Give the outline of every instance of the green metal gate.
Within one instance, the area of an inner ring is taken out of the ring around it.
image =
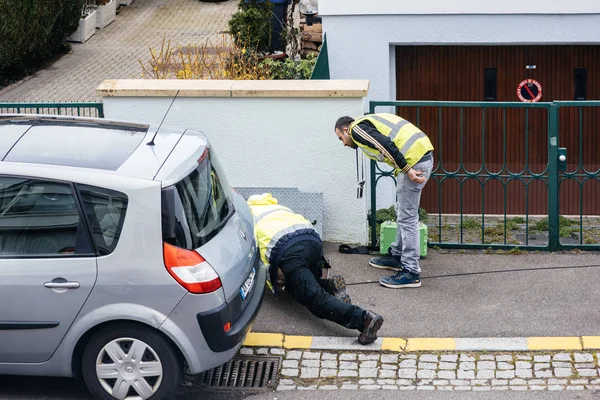
[[[551,103],[393,101],[371,101],[369,113],[376,113],[378,107],[395,108],[398,114],[412,121],[426,133],[434,143],[434,170],[425,190],[429,190],[429,204],[435,197],[437,210],[433,214],[429,209],[425,222],[429,228],[429,246],[460,249],[535,250],[583,249],[600,251],[600,206],[590,212],[590,204],[600,192],[600,155],[594,156],[600,149],[600,144],[595,141],[600,128],[600,101],[555,102]],[[378,163],[370,161],[370,240],[372,247],[378,244],[378,223],[382,222],[377,216],[377,186],[382,178],[394,178],[393,171],[381,169]],[[481,140],[480,157],[471,157],[471,163],[465,163],[464,150],[466,146],[466,130],[472,133],[477,130]],[[453,160],[450,164],[444,159],[448,154],[445,148],[452,147],[460,149],[452,153]],[[432,125],[433,120],[437,121],[436,131],[425,131],[422,125]],[[485,155],[496,151],[495,164],[488,163]],[[570,163],[567,151],[578,156],[578,163]],[[444,208],[448,209],[448,197],[452,197],[453,211],[445,214]],[[579,211],[561,215],[561,197],[563,209]],[[482,195],[475,205],[474,195],[480,189]],[[464,213],[467,202],[470,209],[476,209],[476,213]],[[447,132],[451,125],[457,131],[450,137]],[[585,143],[591,141],[595,151],[590,152]],[[521,139],[523,146],[519,150],[514,142]],[[493,202],[495,211],[492,216],[488,211]],[[411,119],[401,110],[410,110]],[[516,157],[516,153],[524,151],[524,157]],[[532,208],[539,211],[533,215],[529,212]],[[508,209],[519,210],[509,215]],[[575,202],[578,190],[579,204]],[[508,113],[515,118],[507,119]],[[506,161],[509,154],[512,161]]]
[[[0,114],[8,114],[12,113],[21,114],[40,114],[61,115],[100,118],[104,118],[103,103],[99,102],[40,102],[27,103],[23,102],[16,102],[6,103],[0,102]]]

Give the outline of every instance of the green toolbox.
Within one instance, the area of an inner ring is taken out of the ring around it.
[[[397,223],[392,221],[386,221],[381,223],[380,230],[380,254],[387,254],[388,250],[391,245],[395,240],[396,236],[396,231]],[[427,225],[420,222],[420,226],[419,230],[420,236],[420,257],[423,258],[427,256],[428,229]]]

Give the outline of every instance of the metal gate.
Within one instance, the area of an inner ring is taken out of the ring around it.
[[[378,107],[394,108],[398,114],[414,123],[429,136],[434,145],[434,171],[423,193],[421,204],[427,213],[421,222],[428,224],[430,247],[510,250],[514,249],[555,251],[561,249],[600,250],[600,183],[600,101],[584,101],[541,103],[493,102],[370,101],[370,113],[376,113]],[[382,221],[377,215],[377,186],[382,178],[394,178],[394,172],[371,160],[370,171],[370,241],[372,246],[377,246],[379,225]]]

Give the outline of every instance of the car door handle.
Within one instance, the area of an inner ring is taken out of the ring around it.
[[[76,289],[80,287],[80,283],[78,282],[57,282],[51,281],[53,282],[48,282],[44,283],[45,288],[56,289]]]

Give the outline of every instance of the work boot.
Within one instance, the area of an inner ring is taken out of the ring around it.
[[[338,274],[334,274],[328,280],[329,292],[335,297],[347,304],[351,304],[351,300],[350,296],[346,292],[346,284],[344,279],[342,275]]]
[[[369,265],[374,268],[391,270],[396,271],[403,271],[403,266],[401,260],[401,256],[394,256],[389,253],[381,257],[371,258],[369,261]]]
[[[377,332],[381,327],[384,321],[383,317],[372,312],[367,310],[364,317],[364,323],[363,328],[360,335],[358,336],[358,340],[360,344],[365,345],[369,344],[373,342],[377,339]]]
[[[410,272],[406,271],[400,271],[395,274],[391,276],[382,277],[379,281],[382,286],[390,288],[415,288],[421,286],[420,274],[414,274]]]

